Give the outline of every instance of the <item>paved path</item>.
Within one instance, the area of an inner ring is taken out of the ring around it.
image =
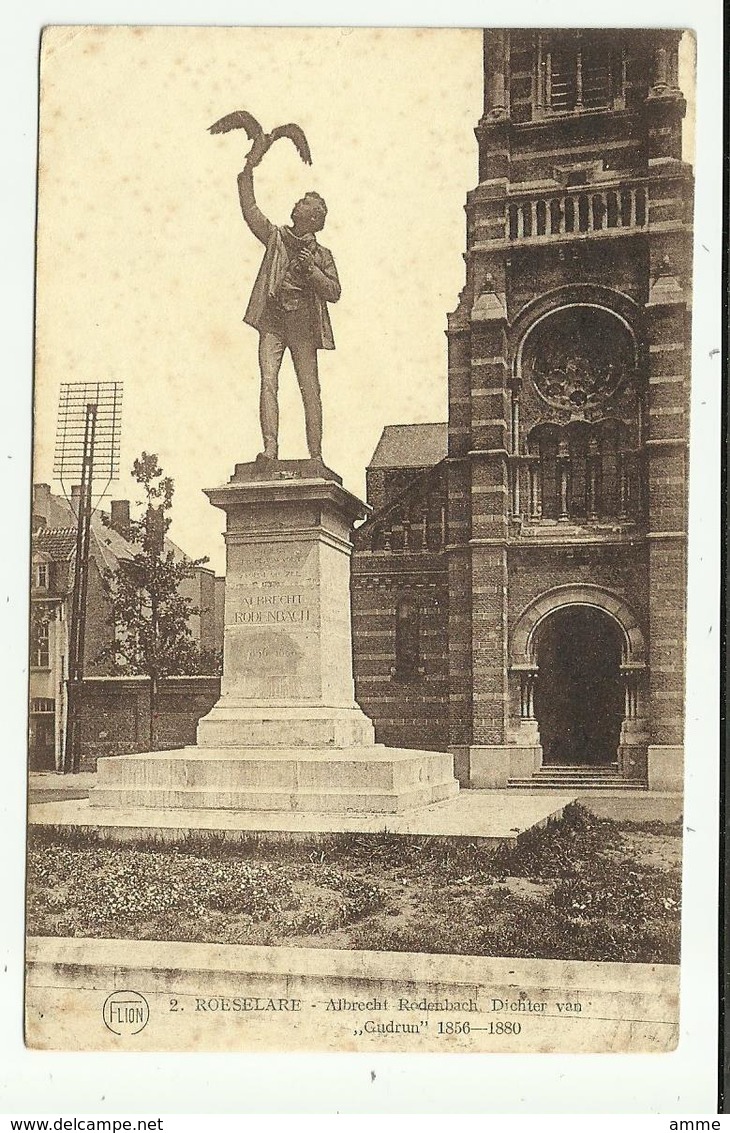
[[[682,797],[679,793],[617,790],[605,789],[592,791],[578,790],[569,795],[535,788],[512,788],[508,790],[470,790],[461,792],[458,812],[452,810],[445,820],[450,824],[455,813],[471,816],[484,810],[483,804],[477,801],[487,794],[508,801],[507,806],[511,814],[515,798],[537,797],[539,802],[556,800],[556,809],[562,807],[566,800],[575,799],[600,817],[619,820],[675,822],[682,817]],[[71,775],[32,772],[29,777],[29,804],[87,799],[96,782],[96,773],[88,772]],[[32,821],[47,822],[51,820],[38,811],[38,818]],[[58,821],[65,825],[69,821],[64,810]],[[205,820],[201,819],[199,828],[206,827]],[[388,829],[397,829],[391,824]],[[454,833],[450,830],[443,833]]]
[[[57,801],[68,799],[86,799],[96,782],[96,772],[82,772],[74,774],[61,774],[54,772],[30,772],[28,780],[29,803]]]
[[[156,831],[163,837],[177,838],[196,830],[224,831],[230,836],[258,832],[264,833],[323,834],[338,832],[372,833],[385,832],[415,835],[454,836],[494,840],[512,840],[529,828],[562,816],[563,809],[576,796],[565,794],[523,795],[507,790],[466,790],[451,799],[404,815],[341,815],[276,812],[243,812],[228,810],[138,809],[92,808],[87,798],[37,803],[29,807],[30,825],[88,826],[99,827],[109,837],[123,838]]]

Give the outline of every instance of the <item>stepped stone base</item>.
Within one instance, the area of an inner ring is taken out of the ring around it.
[[[237,703],[234,698],[224,696],[197,725],[197,745],[204,749],[225,747],[248,748],[254,747],[279,748],[291,747],[348,749],[354,747],[371,747],[374,743],[374,728],[372,722],[355,703],[352,707],[304,707],[300,705],[257,705]]]
[[[375,743],[373,724],[356,703],[352,667],[350,599],[350,560],[352,527],[369,509],[342,487],[339,477],[317,461],[261,461],[238,465],[228,484],[206,492],[213,504],[225,511],[227,559],[224,620],[224,652],[220,699],[198,725],[195,747],[99,759],[96,786],[89,796],[90,810],[154,810],[165,814],[220,811],[323,815],[397,815],[451,798],[458,793],[451,754],[388,748]]]
[[[373,746],[338,749],[204,748],[196,747],[99,759],[97,783],[88,800],[94,808],[216,809],[250,811],[313,812],[335,814],[399,814],[453,797],[459,790],[453,775],[453,759],[448,754]]]

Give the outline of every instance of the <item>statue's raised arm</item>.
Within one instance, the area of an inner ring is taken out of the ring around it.
[[[249,157],[246,161],[243,169],[238,176],[238,186],[240,206],[244,220],[255,237],[264,244],[268,243],[273,228],[272,224],[259,208],[255,198],[253,182],[253,170],[254,166]]]

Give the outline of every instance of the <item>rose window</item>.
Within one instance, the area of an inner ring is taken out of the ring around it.
[[[528,335],[523,351],[522,372],[532,380],[539,395],[550,406],[576,419],[589,418],[600,412],[635,367],[633,342],[624,324],[608,311],[592,306],[574,306],[542,319]]]

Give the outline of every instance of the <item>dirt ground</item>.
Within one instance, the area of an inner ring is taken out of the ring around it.
[[[623,847],[622,852],[642,865],[668,871],[681,870],[682,860],[682,837],[671,828],[672,833],[665,833],[622,831],[621,836]]]
[[[529,833],[495,851],[460,839],[399,839],[392,835],[336,836],[329,846],[204,843],[176,847],[99,843],[87,834],[65,831],[30,840],[28,867],[28,932],[32,935],[119,937],[294,946],[670,963],[678,961],[681,866],[681,830],[674,826],[639,829],[596,820],[580,807],[569,808],[564,821]]]

